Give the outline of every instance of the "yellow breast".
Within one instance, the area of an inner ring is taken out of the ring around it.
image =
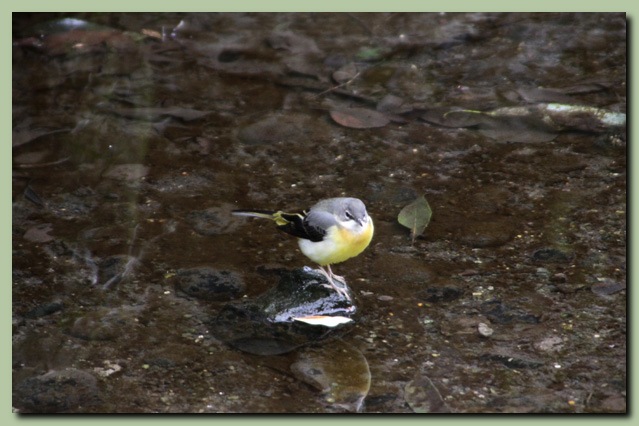
[[[363,252],[370,243],[374,233],[374,226],[371,219],[366,226],[360,233],[355,233],[351,230],[345,228],[331,227],[323,241],[317,242],[312,242],[308,240],[299,240],[299,245],[302,252],[313,261],[323,266],[342,262],[348,259],[356,256]]]

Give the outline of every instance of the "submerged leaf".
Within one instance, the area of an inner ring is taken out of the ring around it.
[[[157,121],[165,117],[170,117],[179,119],[188,122],[200,119],[209,115],[212,111],[202,111],[194,109],[175,106],[168,107],[143,107],[129,108],[125,107],[109,108],[105,107],[104,109],[122,117],[150,121]]]
[[[525,106],[523,107],[507,107],[485,112],[473,110],[463,110],[451,111],[445,114],[446,125],[460,127],[473,127],[482,134],[500,142],[517,142],[524,143],[552,141],[558,135],[558,129],[545,119],[541,111],[536,106]]]
[[[471,127],[482,134],[500,142],[521,142],[525,143],[552,141],[561,131],[573,131],[599,133],[607,131],[612,128],[621,128],[626,126],[626,114],[589,106],[558,103],[540,103],[535,105],[504,107],[488,111],[468,110],[456,110],[444,111],[440,109],[433,109],[425,112],[421,118],[426,121],[439,125],[449,127]]]
[[[386,114],[377,111],[364,108],[344,108],[342,109],[330,111],[331,118],[336,122],[344,127],[361,129],[370,128],[382,127],[388,124],[390,121]]]
[[[432,211],[427,201],[424,196],[420,196],[410,204],[404,207],[400,212],[398,216],[398,222],[404,226],[411,230],[411,236],[413,243],[417,236],[421,235],[429,223],[432,215]]]

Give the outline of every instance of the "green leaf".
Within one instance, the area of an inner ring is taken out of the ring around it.
[[[414,243],[415,238],[423,233],[430,221],[432,215],[432,211],[427,201],[424,196],[420,196],[414,201],[403,208],[398,215],[398,221],[401,225],[406,227],[411,230],[411,237]]]

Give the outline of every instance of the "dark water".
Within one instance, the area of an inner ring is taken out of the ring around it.
[[[13,407],[21,412],[420,412],[626,412],[626,127],[599,120],[606,112],[618,118],[626,112],[626,22],[624,14],[13,14]],[[348,279],[362,315],[342,339],[277,356],[256,356],[232,349],[211,334],[210,322],[230,298],[253,298],[275,285],[272,269],[313,266],[297,249],[295,241],[266,223],[231,218],[232,208],[307,208],[319,199],[351,195],[365,201],[377,231],[367,252],[334,268]],[[241,281],[240,291],[217,301],[177,285],[178,271],[203,267],[231,273]],[[399,210],[423,194],[433,210],[432,222],[414,242],[397,220]],[[548,125],[549,104],[573,105]],[[309,378],[308,372],[324,370],[331,392]],[[493,111],[493,116],[465,112],[443,115],[451,110]],[[70,17],[90,22],[91,26],[58,19]],[[513,115],[514,107],[527,107],[525,115]]]

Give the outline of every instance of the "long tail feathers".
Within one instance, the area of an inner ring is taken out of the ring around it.
[[[304,213],[287,213],[280,211],[256,210],[232,210],[232,215],[241,216],[263,218],[272,220],[280,227],[287,227],[291,224],[298,224],[304,217]],[[298,235],[300,232],[292,232],[296,230],[286,229],[281,229],[284,231],[303,238],[307,238],[305,229],[303,232],[304,235]]]
[[[231,214],[238,216],[255,217],[269,219],[274,220],[276,219],[275,214],[276,212],[272,211],[262,210],[233,210]]]

